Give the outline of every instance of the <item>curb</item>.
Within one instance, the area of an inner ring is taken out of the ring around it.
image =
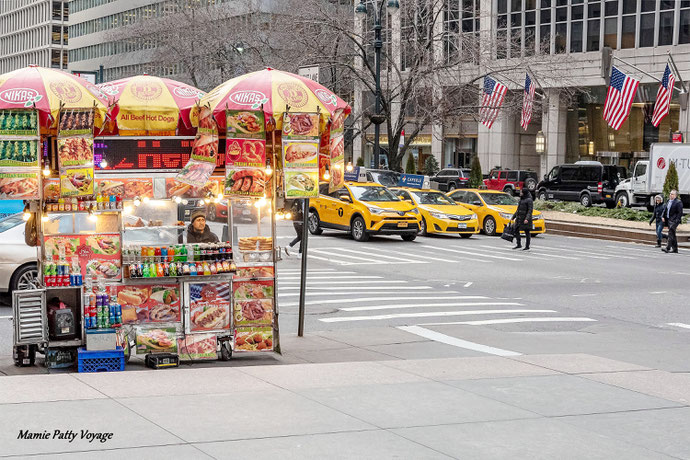
[[[560,235],[581,237],[623,242],[631,242],[652,245],[656,245],[656,233],[653,231],[647,231],[635,229],[628,229],[620,227],[615,227],[551,220],[547,220],[547,232]],[[690,247],[690,234],[681,232],[678,236],[678,241],[680,246]]]

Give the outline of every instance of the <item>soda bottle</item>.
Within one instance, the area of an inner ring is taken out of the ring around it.
[[[163,275],[166,277],[170,276],[170,266],[167,261],[162,264],[163,266]]]
[[[157,276],[160,277],[164,277],[165,275],[164,271],[164,267],[162,263],[160,261],[156,266],[157,272]]]
[[[161,260],[162,253],[161,249],[162,248],[157,246],[154,250],[155,261],[158,262]]]
[[[144,262],[143,267],[142,277],[146,278],[150,277],[149,268],[149,264],[145,263]]]
[[[169,262],[173,262],[175,257],[175,248],[174,246],[170,246],[169,248],[168,246],[168,257],[167,261]]]
[[[189,275],[192,276],[197,276],[197,268],[195,263],[191,263],[189,269]]]
[[[209,274],[213,275],[217,274],[217,267],[216,262],[212,261],[210,264],[209,268],[210,272]]]
[[[161,259],[159,260],[163,262],[167,261],[168,255],[168,248],[164,246],[160,248],[160,253]]]

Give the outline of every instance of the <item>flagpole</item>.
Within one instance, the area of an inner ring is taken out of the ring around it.
[[[636,66],[631,64],[624,60],[617,57],[613,56],[613,59],[618,61],[626,65],[651,78],[660,83],[661,79],[643,70]]]
[[[537,93],[535,90],[535,94],[546,100],[549,97],[547,97],[544,89],[540,82],[534,77],[534,73],[533,72],[529,66],[527,66],[527,71],[529,74],[532,80],[534,80],[537,85],[542,92],[543,94]]]
[[[668,53],[669,60],[674,70],[675,75],[677,76],[680,83],[682,89],[681,93],[687,93],[687,89],[682,78],[670,51]]]

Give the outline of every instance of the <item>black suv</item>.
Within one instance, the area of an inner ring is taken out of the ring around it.
[[[460,188],[467,188],[469,181],[469,170],[458,168],[447,168],[441,170],[434,176],[429,179],[439,184],[439,190],[450,191]]]
[[[616,186],[628,175],[626,170],[623,166],[606,165],[593,161],[580,161],[573,164],[567,164],[556,166],[551,170],[537,186],[537,198],[545,200],[579,201],[582,205],[587,207],[599,203],[605,203],[607,208],[613,208],[616,204],[614,192]]]

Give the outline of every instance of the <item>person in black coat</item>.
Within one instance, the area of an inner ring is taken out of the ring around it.
[[[650,226],[655,220],[656,224],[657,246],[659,249],[662,243],[662,239],[666,236],[663,233],[664,223],[663,218],[666,207],[662,195],[657,195],[655,198],[655,205],[653,213],[650,219],[649,224]]]
[[[533,200],[530,191],[523,188],[516,212],[511,219],[515,221],[515,230],[516,246],[512,249],[517,249],[521,248],[521,238],[520,231],[525,230],[526,244],[523,250],[529,250],[530,248],[533,213]]]
[[[669,195],[669,199],[664,214],[664,220],[667,227],[668,225],[668,236],[667,247],[661,250],[664,252],[669,253],[669,252],[678,253],[678,247],[677,243],[676,230],[681,221],[683,213],[683,206],[681,200],[677,199],[677,190],[672,190]]]
[[[299,249],[298,254],[301,255],[302,253],[302,244],[303,228],[304,212],[303,214],[304,199],[295,199],[292,205],[291,210],[293,222],[293,226],[296,232],[296,237],[293,241],[288,244],[289,248],[293,248],[299,242]],[[291,255],[287,246],[285,249],[285,253],[289,256]]]
[[[206,214],[205,210],[197,210],[192,213],[187,231],[187,243],[215,243],[219,241],[217,235],[212,232],[206,222]]]

